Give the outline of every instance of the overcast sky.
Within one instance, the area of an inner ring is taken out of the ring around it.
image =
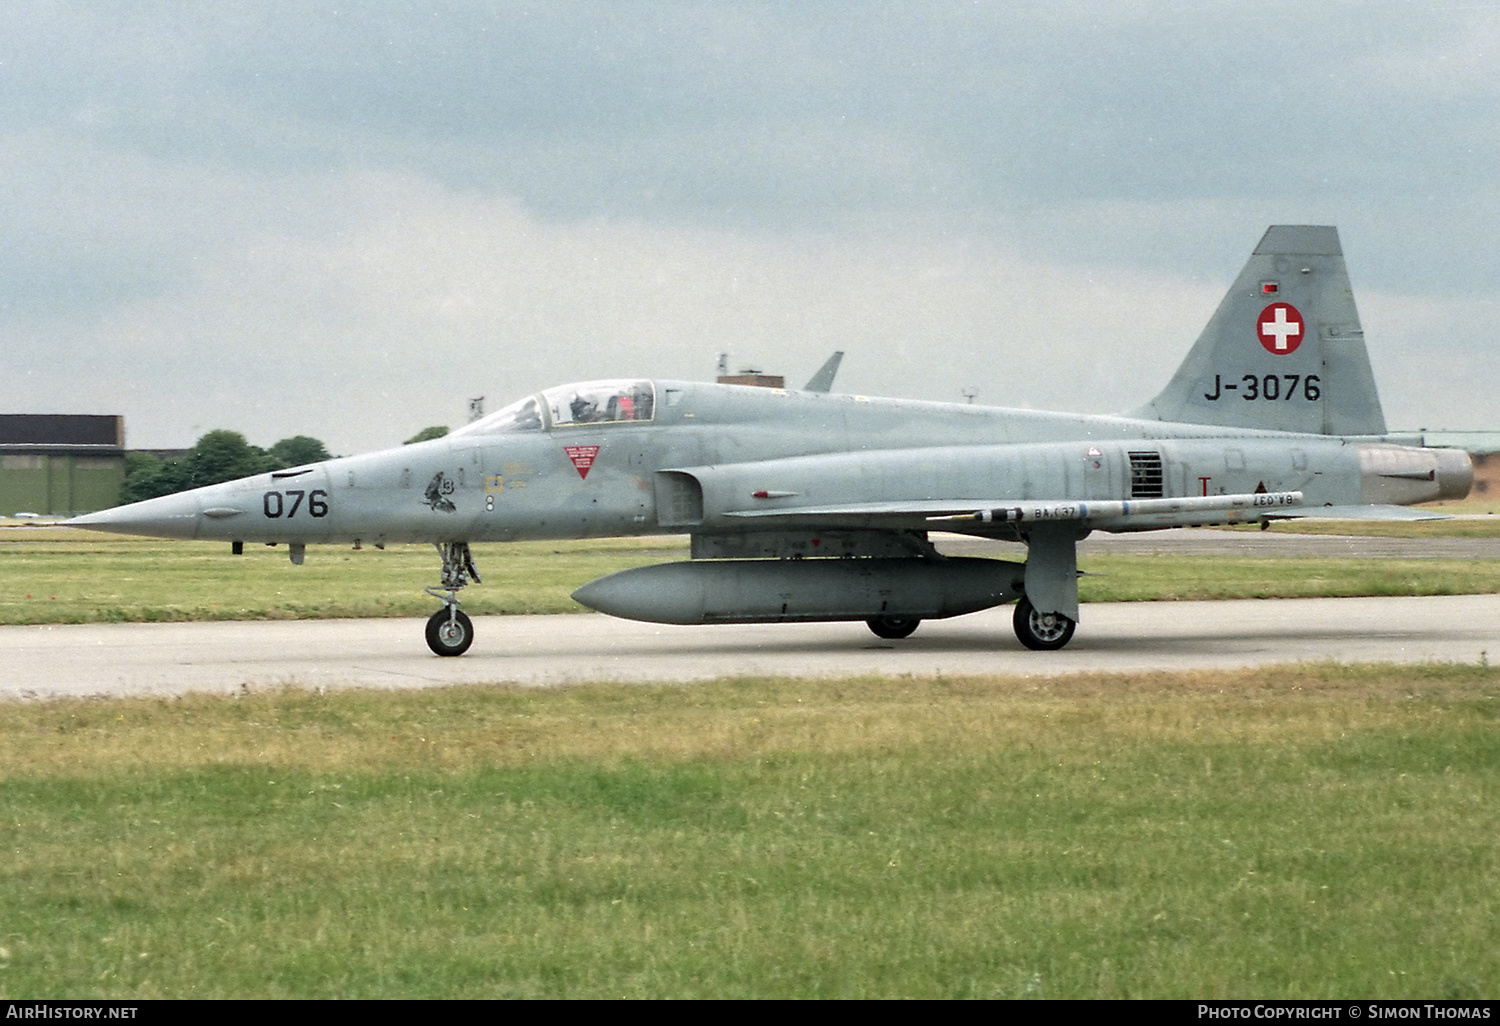
[[[185,447],[207,429],[234,428],[259,445],[309,433],[343,454],[393,445],[428,424],[462,424],[468,397],[485,395],[487,408],[564,380],[631,375],[712,380],[719,351],[800,385],[835,348],[847,351],[837,390],[958,401],[967,386],[991,404],[1113,413],[1151,399],[1172,373],[1269,223],[1338,225],[1390,426],[1500,430],[1500,358],[1500,5],[1476,2],[1117,2],[455,3],[7,2],[0,34],[0,412],[123,413],[131,447]]]

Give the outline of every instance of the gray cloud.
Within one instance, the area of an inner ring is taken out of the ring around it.
[[[303,3],[10,5],[0,39],[0,293],[0,403],[9,409],[124,404],[136,443],[173,445],[210,426],[239,426],[266,441],[300,430],[349,449],[384,444],[433,419],[455,420],[466,392],[522,389],[603,372],[706,375],[720,347],[796,376],[833,348],[849,348],[848,387],[948,399],[975,383],[983,400],[1108,410],[1139,402],[1158,382],[1125,380],[1125,366],[1166,377],[1267,222],[1340,224],[1392,421],[1482,426],[1499,376],[1489,357],[1496,296],[1500,82],[1493,74],[1500,20],[1494,7],[1273,3],[958,4],[367,4],[344,10]],[[979,351],[989,380],[970,381]]]

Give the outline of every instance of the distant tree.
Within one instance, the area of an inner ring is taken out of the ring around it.
[[[187,487],[187,469],[184,461],[174,460],[163,460],[149,452],[126,452],[126,477],[121,489],[121,503],[136,502],[180,491]]]
[[[225,430],[215,430],[203,435],[189,452],[187,459],[187,487],[195,488],[254,475],[273,469],[271,458],[265,451],[248,443],[241,433]]]
[[[202,435],[182,460],[163,460],[150,453],[129,451],[126,455],[126,476],[121,493],[121,502],[136,502],[189,489],[328,459],[329,455],[322,441],[306,436],[296,436],[279,441],[268,451],[249,444],[241,433],[228,430],[215,430]]]
[[[275,465],[272,469],[282,469],[301,466],[330,459],[330,455],[321,441],[305,435],[298,435],[278,441],[268,451],[268,455]]]
[[[412,437],[406,440],[403,444],[413,444],[447,436],[449,430],[447,426],[430,426],[422,430]]]

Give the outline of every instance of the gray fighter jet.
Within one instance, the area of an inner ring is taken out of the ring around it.
[[[427,642],[438,655],[461,655],[473,641],[473,624],[459,609],[459,590],[478,579],[471,542],[679,533],[691,535],[691,560],[628,570],[587,583],[573,594],[581,604],[617,616],[668,624],[863,620],[881,638],[906,638],[923,619],[948,617],[1015,601],[1014,629],[1022,645],[1046,651],[1066,646],[1079,619],[1076,544],[1093,530],[1122,532],[1303,517],[1422,518],[1406,505],[1467,495],[1473,475],[1468,456],[1388,435],[1335,228],[1274,225],[1267,233],[1164,392],[1137,410],[1118,416],[1078,415],[830,394],[822,373],[803,391],[645,379],[596,381],[560,386],[526,398],[438,440],[261,475],[74,518],[72,526],[133,534],[289,545],[292,563],[302,563],[307,544],[434,543],[442,558],[441,583],[427,590],[443,604],[427,624]],[[1026,563],[941,556],[928,537],[935,530],[1026,542]]]

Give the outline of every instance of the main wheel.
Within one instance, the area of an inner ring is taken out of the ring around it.
[[[1018,602],[1014,612],[1013,623],[1015,634],[1022,644],[1029,649],[1041,651],[1059,650],[1068,644],[1074,634],[1076,622],[1061,613],[1039,613],[1024,595]]]
[[[877,636],[884,639],[902,639],[910,636],[917,628],[921,622],[919,618],[905,617],[878,617],[868,619],[867,624],[870,630]]]
[[[458,656],[466,652],[472,643],[474,635],[473,625],[469,617],[460,611],[443,608],[436,613],[428,620],[426,628],[426,639],[431,651],[440,656]]]

